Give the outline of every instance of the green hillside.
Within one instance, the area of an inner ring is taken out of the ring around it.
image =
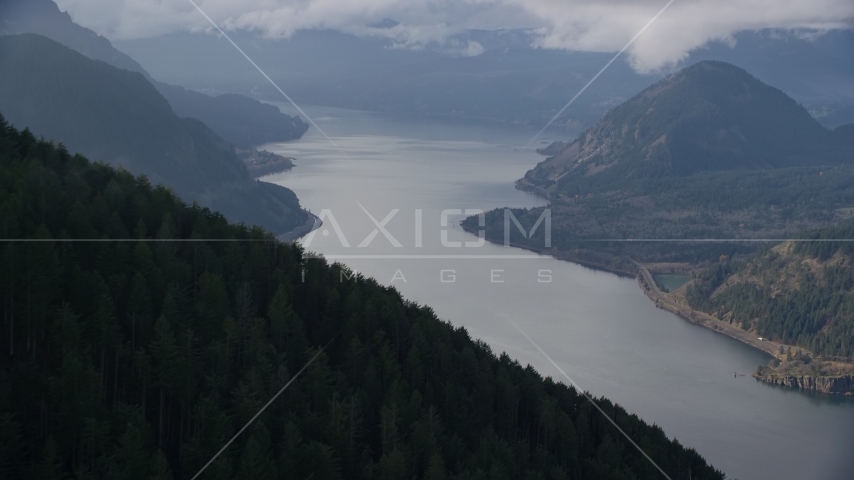
[[[192,477],[324,344],[330,346],[204,473],[205,479],[481,479],[659,479],[662,475],[575,390],[541,376],[469,337],[465,330],[440,321],[430,309],[403,300],[398,292],[361,277],[347,279],[341,266],[305,257],[297,245],[280,243],[262,229],[228,224],[221,215],[182,203],[166,189],[152,186],[149,180],[99,164],[13,129],[0,119],[0,238],[48,240],[0,242],[0,346],[0,478],[173,479]],[[696,453],[605,399],[595,400],[673,479],[723,479]],[[65,238],[140,239],[136,241],[62,242]]]
[[[710,266],[688,290],[686,296],[692,307],[714,313],[747,330],[751,330],[770,339],[801,346],[819,354],[854,358],[854,257],[854,244],[843,239],[854,239],[854,221],[842,225],[803,233],[797,236],[800,240],[819,240],[785,242],[742,261],[727,261]]]
[[[263,226],[275,232],[284,232],[304,223],[306,218],[292,194],[274,196],[251,179],[230,145],[197,120],[178,118],[168,103],[142,74],[121,70],[99,61],[95,61],[42,36],[27,34],[0,38],[0,111],[14,126],[30,128],[34,134],[63,144],[69,149],[149,177],[154,182],[169,186],[185,200],[221,211],[230,219]],[[287,196],[294,201],[282,201]]]

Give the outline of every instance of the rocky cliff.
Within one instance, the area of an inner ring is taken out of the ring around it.
[[[824,376],[815,377],[809,376],[779,375],[758,373],[753,376],[762,381],[773,384],[832,394],[854,395],[854,376],[850,375],[832,377]]]

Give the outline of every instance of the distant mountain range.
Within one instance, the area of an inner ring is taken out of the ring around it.
[[[262,37],[255,32],[234,31],[229,35],[247,50],[258,64],[300,103],[424,116],[480,119],[541,127],[611,58],[611,52],[573,52],[535,48],[536,32],[525,30],[467,30],[418,49],[396,47],[389,38],[360,37],[331,30],[299,31],[287,39]],[[203,33],[176,33],[153,38],[109,41],[74,23],[49,0],[8,0],[0,5],[0,33],[41,33],[89,56],[126,69],[148,72],[161,81],[208,93],[237,93],[280,101],[280,95],[221,37]],[[808,38],[785,31],[738,32],[728,42],[714,42],[695,50],[674,69],[706,60],[724,61],[745,68],[762,81],[776,86],[803,105],[824,125],[831,128],[854,121],[854,30],[834,30]],[[639,75],[623,59],[613,64],[554,124],[572,136],[595,123],[603,114],[673,70]],[[202,108],[189,109],[195,101],[178,101],[166,87],[155,84],[180,116],[199,118],[236,146],[246,146],[245,132],[220,126],[235,120],[220,108],[215,118]],[[283,119],[279,123],[261,122],[274,132],[293,131],[295,136],[306,128]],[[254,144],[281,140],[265,133],[266,129],[255,129]],[[245,104],[246,115],[265,116],[254,102]],[[389,20],[373,26],[380,29],[393,27],[397,22]],[[461,46],[478,45],[474,52]]]
[[[520,184],[548,187],[557,192],[574,191],[579,184],[599,183],[598,189],[621,188],[630,180],[684,176],[706,171],[749,170],[830,165],[854,163],[854,144],[849,144],[844,133],[848,127],[835,134],[821,126],[802,106],[779,90],[763,83],[742,69],[724,62],[704,61],[668,76],[607,113],[594,125],[573,142],[526,174]]]
[[[141,73],[120,69],[101,61],[94,60],[43,36],[32,34],[0,36],[0,111],[10,123],[19,128],[29,128],[35,135],[64,144],[69,151],[126,168],[134,173],[147,175],[152,182],[169,186],[187,202],[195,202],[225,214],[229,219],[262,226],[274,232],[282,233],[303,224],[307,220],[295,195],[285,188],[253,181],[231,146],[199,120],[177,116],[168,102]]]
[[[287,39],[266,38],[254,32],[235,31],[229,34],[299,103],[428,116],[489,119],[541,128],[610,59],[614,52],[572,52],[532,47],[537,33],[524,30],[468,30],[449,37],[444,43],[429,44],[420,49],[394,48],[391,40],[378,37],[360,37],[330,30],[299,31]],[[788,31],[763,31],[737,33],[727,42],[715,42],[691,52],[680,64],[661,72],[638,74],[622,58],[610,66],[557,121],[554,127],[575,135],[596,122],[604,113],[675,70],[705,60],[725,61],[746,69],[763,82],[774,85],[804,105],[829,127],[854,122],[854,30],[837,30],[807,38]],[[175,33],[160,37],[114,42],[117,48],[133,56],[157,77],[165,81],[205,91],[241,92],[277,98],[278,93],[247,67],[245,61],[224,39],[208,34]],[[480,46],[478,56],[466,56],[458,47],[473,42]]]
[[[5,0],[0,6],[0,35],[35,33],[48,37],[90,58],[103,61],[117,68],[142,73],[169,102],[172,108],[178,116],[195,118],[202,121],[221,137],[238,147],[250,147],[271,142],[298,139],[308,128],[308,124],[298,118],[281,113],[277,108],[242,95],[228,95],[212,96],[154,80],[138,62],[113,47],[109,40],[73,22],[68,14],[60,11],[52,0]]]

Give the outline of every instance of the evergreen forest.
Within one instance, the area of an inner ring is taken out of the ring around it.
[[[393,290],[322,259],[306,256],[298,245],[281,243],[261,228],[229,224],[222,215],[179,200],[170,190],[123,170],[94,162],[12,127],[0,118],[0,459],[0,478],[65,479],[191,479],[286,383],[291,385],[198,477],[208,479],[631,479],[660,479],[663,475],[602,416],[584,395],[502,355]],[[720,479],[725,478],[693,450],[604,398],[594,400],[672,479]]]

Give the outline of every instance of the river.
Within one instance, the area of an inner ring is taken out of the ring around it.
[[[656,308],[643,294],[635,281],[513,248],[481,242],[455,224],[464,217],[453,211],[543,206],[544,199],[516,190],[512,183],[541,159],[532,149],[558,138],[550,132],[530,147],[523,147],[535,132],[525,128],[472,122],[408,119],[394,116],[321,107],[304,108],[337,145],[337,149],[313,127],[300,141],[263,146],[267,150],[296,158],[296,168],[264,179],[293,189],[305,207],[324,218],[324,226],[302,241],[307,248],[400,290],[406,298],[432,307],[439,317],[466,328],[472,336],[558,380],[569,383],[518,331],[514,323],[536,342],[583,390],[608,398],[697,451],[730,478],[767,480],[784,478],[854,479],[854,399],[801,392],[757,382],[748,375],[770,359],[766,354]],[[283,112],[295,113],[281,104]]]

